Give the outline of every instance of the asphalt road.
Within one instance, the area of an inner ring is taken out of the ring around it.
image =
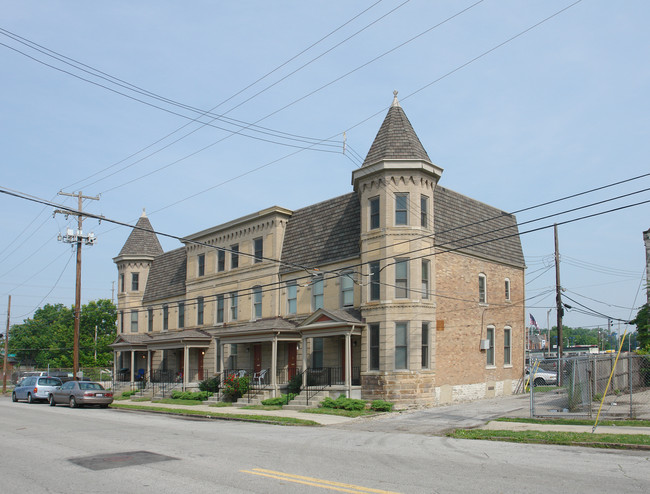
[[[123,412],[117,410],[52,408],[45,404],[14,403],[4,397],[0,402],[0,438],[2,446],[0,489],[3,493],[115,493],[165,493],[224,492],[233,493],[376,492],[426,493],[439,492],[516,492],[547,493],[549,489],[574,492],[644,492],[650,484],[650,460],[647,453],[630,451],[606,451],[585,448],[514,444],[480,441],[465,441],[398,430],[405,427],[407,414],[397,415],[394,430],[379,431],[353,430],[353,424],[317,427],[288,427],[218,420],[192,420],[163,415]]]

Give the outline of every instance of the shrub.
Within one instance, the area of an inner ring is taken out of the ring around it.
[[[289,394],[292,394],[296,395],[300,393],[302,385],[302,376],[303,375],[299,374],[291,378],[290,382],[289,382],[287,390]]]
[[[370,408],[375,411],[384,412],[391,412],[393,408],[394,404],[393,403],[382,400],[375,400],[371,402],[371,404]]]
[[[262,405],[269,406],[281,406],[286,404],[297,395],[290,393],[287,395],[282,395],[278,397],[265,400],[261,401]]]
[[[219,391],[219,377],[213,377],[202,381],[199,383],[199,387],[200,391],[206,391],[210,392],[215,393]]]
[[[183,391],[174,390],[171,394],[171,399],[204,401],[208,399],[214,393],[206,391],[194,392],[187,391],[183,392]]]
[[[128,390],[130,391],[126,391],[122,392],[121,397],[124,398],[128,398],[132,396],[138,392],[138,390]]]
[[[362,400],[347,398],[343,395],[341,395],[335,400],[330,398],[326,398],[320,403],[320,407],[325,408],[340,409],[344,409],[350,411],[364,410],[366,407],[366,402]]]
[[[225,378],[222,390],[224,395],[228,396],[231,401],[234,401],[244,395],[248,391],[249,387],[249,377],[245,376],[240,378],[232,375]]]

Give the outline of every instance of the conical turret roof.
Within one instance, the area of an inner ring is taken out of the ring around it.
[[[143,212],[120,252],[118,257],[123,256],[139,256],[154,257],[159,255],[164,252],[149,220],[144,211]]]
[[[370,165],[383,160],[422,160],[431,163],[429,156],[420,141],[405,113],[399,104],[397,97],[397,91],[394,91],[394,100],[384,120],[364,161],[363,166]]]

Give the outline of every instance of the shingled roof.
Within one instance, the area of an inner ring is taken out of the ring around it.
[[[119,256],[147,256],[156,257],[164,252],[150,222],[144,212],[138,220],[136,224],[119,254]]]
[[[146,303],[169,297],[185,295],[186,263],[186,249],[182,247],[158,256],[154,259],[150,270],[144,295],[143,302]]]
[[[286,263],[312,267],[319,266],[338,260],[353,258],[359,256],[360,221],[360,211],[359,200],[356,193],[351,193],[306,207],[295,211],[288,222],[283,245],[281,260]],[[281,269],[283,273],[297,269],[285,264]]]
[[[376,136],[364,161],[363,166],[370,165],[383,160],[423,160],[432,163],[427,153],[415,132],[403,109],[400,106],[396,96],[397,92],[395,91],[395,96],[392,104]]]
[[[446,250],[459,251],[519,267],[524,267],[525,263],[515,216],[493,207],[443,187],[437,186],[434,193],[434,207],[435,243],[439,250]]]

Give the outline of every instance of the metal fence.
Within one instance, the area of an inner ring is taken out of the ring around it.
[[[565,358],[560,361],[553,359],[533,361],[529,368],[531,417],[595,417],[601,405],[600,414],[601,419],[650,419],[650,356],[630,354],[620,354],[617,362],[616,354],[599,354]]]

